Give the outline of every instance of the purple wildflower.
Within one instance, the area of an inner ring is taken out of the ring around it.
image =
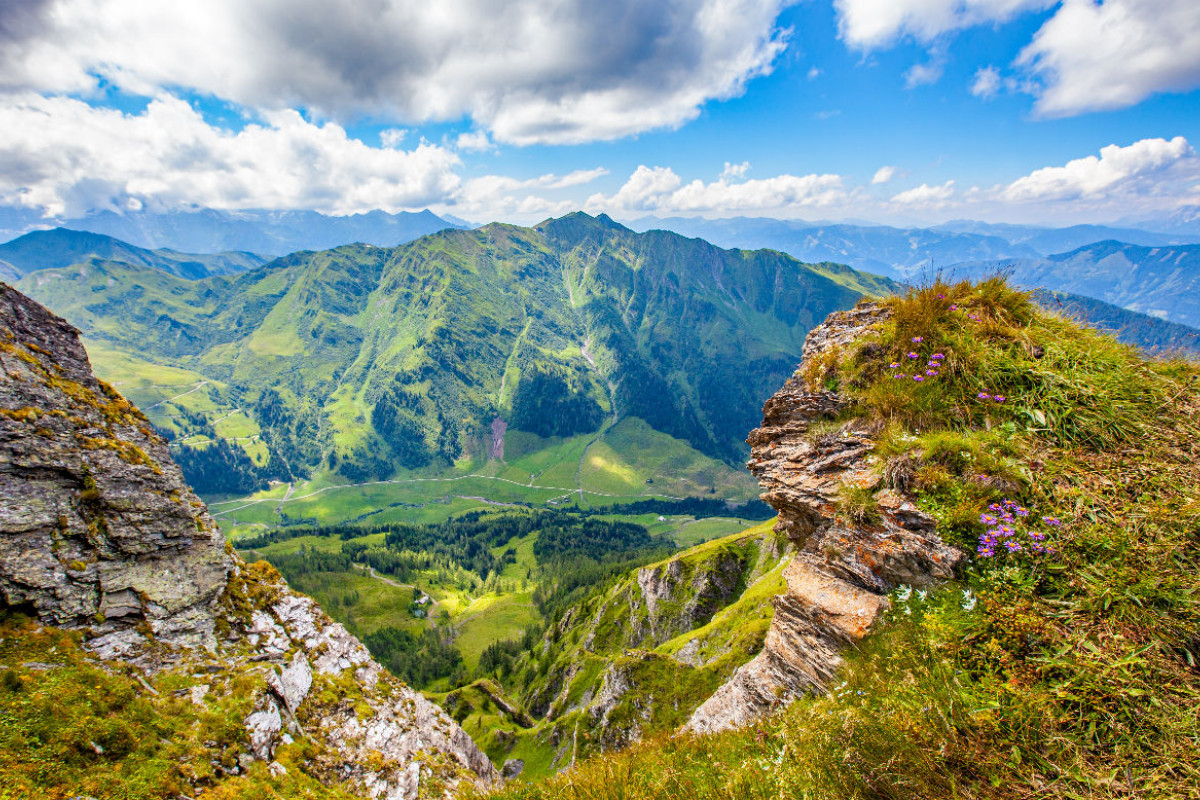
[[[914,375],[913,380],[917,382],[920,382],[924,380],[924,376],[918,375]]]
[[[977,396],[979,400],[986,400],[990,399],[990,395],[984,392],[980,392]]]
[[[914,343],[919,343],[923,342],[923,337],[921,336],[915,336],[917,337],[913,337],[911,341]]]
[[[930,369],[925,370],[925,375],[931,377],[935,377],[939,374],[936,370]]]
[[[930,357],[935,360],[940,360],[945,358],[944,354],[940,353],[935,353]]]
[[[920,356],[915,352],[910,352],[906,354],[909,359],[916,359]]]
[[[1005,396],[998,395],[994,395],[993,400],[998,403],[1002,403],[1006,400]]]

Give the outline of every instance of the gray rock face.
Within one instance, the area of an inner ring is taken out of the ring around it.
[[[138,410],[94,377],[75,328],[0,282],[0,607],[22,607],[47,623],[83,631],[85,645],[98,660],[121,660],[146,670],[178,668],[230,681],[255,673],[262,682],[253,711],[244,719],[247,751],[238,762],[272,761],[278,748],[303,737],[315,745],[305,769],[326,782],[347,785],[365,797],[412,800],[427,777],[450,789],[466,780],[485,788],[499,780],[495,768],[469,737],[444,711],[388,674],[353,635],[322,612],[312,599],[295,594],[267,565],[246,565],[229,550],[202,502],[188,489],[165,444]],[[193,703],[203,704],[210,685],[197,683],[188,692]],[[287,774],[281,763],[271,762],[271,774]]]
[[[234,563],[215,524],[184,481],[166,446],[141,413],[111,388],[95,379],[75,328],[11,288],[0,283],[0,603],[31,608],[45,623],[87,630],[116,651],[127,650],[141,636],[133,630],[143,622],[159,642],[172,645],[213,647],[213,606]]]
[[[684,729],[706,733],[742,725],[806,692],[824,690],[841,662],[840,651],[865,636],[880,613],[888,608],[887,593],[901,585],[924,585],[950,578],[965,554],[939,540],[932,520],[901,493],[886,488],[873,493],[880,513],[876,522],[858,524],[837,513],[837,498],[844,485],[872,488],[881,485],[882,467],[872,455],[876,431],[861,420],[850,420],[837,431],[817,438],[808,435],[812,422],[835,417],[849,402],[837,393],[808,388],[802,375],[826,356],[853,343],[888,314],[887,308],[866,302],[849,311],[836,313],[808,334],[804,347],[805,365],[764,405],[764,425],[749,435],[753,456],[748,466],[765,490],[761,497],[780,513],[776,530],[788,536],[798,553],[785,572],[788,593],[775,598],[775,614],[762,652],[742,667],[694,713]]]
[[[273,599],[251,613],[246,636],[255,638],[257,652],[282,659],[288,650],[294,653],[288,665],[268,676],[259,709],[246,719],[255,758],[269,760],[286,735],[305,736],[320,743],[314,769],[331,780],[348,780],[364,788],[367,796],[398,800],[416,798],[422,774],[417,757],[440,759],[447,772],[474,775],[483,786],[497,782],[499,773],[471,739],[442,709],[391,677],[345,627],[329,618],[312,599],[291,592],[279,578],[265,584]],[[317,685],[340,696],[331,703],[315,698]],[[349,677],[356,694],[346,696],[344,678]]]

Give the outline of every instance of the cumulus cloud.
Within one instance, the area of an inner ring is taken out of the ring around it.
[[[467,151],[485,151],[493,149],[495,147],[485,131],[474,131],[461,134],[455,139],[455,145],[457,149]]]
[[[379,135],[381,143],[386,147],[393,148],[399,147],[409,132],[405,129],[401,128],[391,128],[381,131]]]
[[[1141,140],[1125,147],[1110,145],[1101,149],[1099,157],[1092,155],[1070,161],[1066,165],[1039,169],[1011,183],[1000,192],[1002,200],[1019,203],[1072,200],[1104,200],[1141,195],[1168,195],[1180,185],[1200,179],[1200,160],[1186,139],[1179,136],[1169,140],[1159,138]]]
[[[939,185],[920,184],[921,185],[894,195],[890,201],[894,205],[905,206],[941,207],[954,196],[954,180],[949,180],[943,184]]]
[[[696,179],[686,184],[671,168],[647,166],[638,167],[622,187],[613,195],[595,194],[587,200],[586,207],[591,210],[620,214],[648,213],[717,214],[753,212],[791,213],[802,209],[823,208],[845,203],[854,195],[845,186],[842,176],[831,174],[814,174],[799,176],[785,174],[762,179],[731,181],[724,177],[708,184]]]
[[[1025,92],[1036,96],[1035,111],[1042,116],[1066,116],[1088,111],[1120,108],[1133,105],[1156,93],[1200,88],[1200,5],[1194,0],[1018,0],[835,0],[841,38],[849,45],[863,49],[884,47],[906,38],[933,45],[932,57],[948,33],[976,25],[1003,22],[1023,13],[1058,7],[1012,64],[1018,75],[1003,80],[996,68],[989,66],[977,72],[970,92],[988,100],[1002,89]],[[929,63],[915,65],[905,74],[908,88],[939,79],[942,62],[933,56]]]
[[[941,77],[944,71],[944,62],[933,60],[924,64],[916,64],[905,72],[905,88],[911,89],[921,85],[936,83]]]
[[[1092,110],[1120,108],[1132,105],[1157,92],[1189,90],[1200,86],[1200,5],[1194,0],[1157,0],[1151,3],[1128,0],[1107,0],[1102,4],[1086,0],[1065,0],[1055,15],[1045,23],[1018,58],[1016,64],[1027,69],[1041,82],[1033,91],[1037,96],[1036,111],[1043,116],[1064,116]]]
[[[346,4],[327,0],[20,0],[17,13],[0,13],[0,86],[11,90],[87,94],[104,82],[145,97],[180,87],[258,109],[300,107],[338,119],[365,113],[412,123],[469,117],[499,141],[519,144],[569,143],[616,138],[654,128],[676,126],[696,116],[704,102],[738,95],[751,78],[769,72],[786,39],[776,23],[780,11],[793,0],[613,0],[604,4],[581,0],[442,0],[438,3],[374,0]]]
[[[848,43],[861,49],[883,46],[905,36],[929,43],[942,34],[980,24],[1007,20],[1022,12],[1047,8],[1055,4],[1058,0],[835,0],[834,4],[838,15],[840,36]]]
[[[993,99],[1001,90],[1002,82],[999,71],[993,65],[979,69],[976,73],[970,89],[971,94],[986,100]]]
[[[157,96],[140,115],[95,108],[76,99],[28,95],[7,98],[0,106],[0,197],[54,214],[71,215],[104,208],[204,206],[221,209],[256,208],[309,208],[337,214],[377,209],[392,211],[421,208],[454,195],[460,185],[457,155],[441,147],[422,142],[410,150],[368,147],[334,123],[313,124],[294,111],[272,112],[237,133],[212,127],[190,104],[169,95]]]
[[[871,180],[871,185],[877,185],[887,183],[894,177],[896,170],[894,166],[881,166],[875,173]]]
[[[739,164],[735,164],[730,162],[725,162],[723,170],[720,177],[724,180],[735,180],[744,178],[750,169],[750,162],[744,161]]]

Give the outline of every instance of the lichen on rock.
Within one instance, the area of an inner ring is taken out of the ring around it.
[[[499,779],[495,767],[446,713],[385,671],[358,640],[307,597],[294,593],[269,564],[245,564],[229,547],[204,506],[188,488],[163,439],[118,392],[95,378],[75,328],[0,282],[0,610],[21,610],[45,624],[74,631],[96,665],[116,672],[132,668],[138,682],[153,693],[149,678],[188,682],[180,691],[200,706],[214,685],[254,685],[237,740],[241,753],[228,764],[219,751],[208,755],[221,775],[243,775],[257,762],[268,762],[270,776],[288,776],[287,766],[274,760],[283,746],[305,741],[304,771],[317,779],[367,797],[395,800],[441,795],[465,781],[488,787]]]

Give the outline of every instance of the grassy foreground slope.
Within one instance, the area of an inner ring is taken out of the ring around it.
[[[1200,477],[1200,369],[1193,363],[1144,360],[1128,347],[1035,307],[1026,296],[993,279],[979,284],[934,285],[890,301],[895,313],[874,336],[809,369],[810,382],[843,392],[858,402],[851,413],[875,421],[880,431],[876,452],[889,474],[937,518],[942,536],[976,554],[959,583],[925,593],[900,589],[887,622],[849,656],[842,679],[828,695],[804,699],[750,728],[709,737],[660,737],[589,761],[546,781],[513,785],[494,796],[505,798],[915,798],[1194,798],[1200,795]],[[921,381],[894,377],[911,353],[944,364]],[[846,496],[842,512],[869,519],[874,486]]]

